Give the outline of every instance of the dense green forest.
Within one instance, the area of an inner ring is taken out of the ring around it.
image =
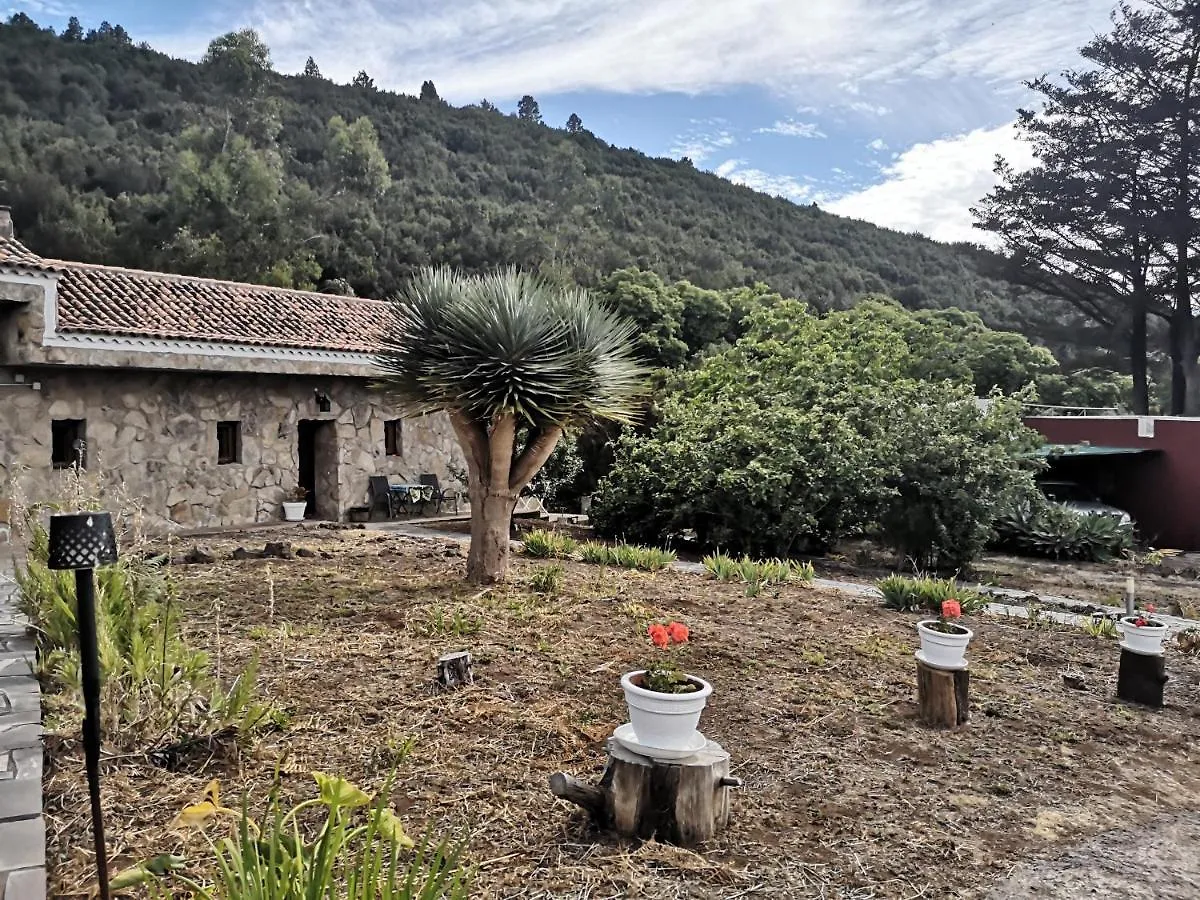
[[[271,70],[268,50],[249,31],[217,39],[202,63],[180,62],[134,41],[117,25],[84,34],[76,23],[59,35],[19,13],[0,29],[0,202],[10,204],[20,239],[43,255],[375,296],[389,295],[418,266],[444,262],[473,271],[508,263],[597,286],[613,271],[633,266],[713,290],[761,285],[824,310],[846,308],[865,293],[889,294],[911,309],[957,307],[976,312],[992,327],[1017,330],[1048,346],[1069,366],[1113,363],[1106,349],[1120,343],[1067,305],[985,274],[1003,271],[995,257],[973,247],[944,245],[756,193],[680,162],[611,146],[586,130],[586,109],[559,128],[541,122],[535,99],[524,97],[518,114],[506,115],[488,102],[457,109],[440,100],[432,82],[416,98],[375,89],[367,72],[347,86],[327,81],[312,60],[303,74],[288,77]]]

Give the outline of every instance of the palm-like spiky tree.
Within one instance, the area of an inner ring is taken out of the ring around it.
[[[384,386],[418,412],[447,412],[464,453],[468,467],[472,541],[468,562],[468,580],[487,584],[503,579],[507,568],[511,518],[519,493],[545,463],[566,427],[597,420],[631,421],[646,375],[633,350],[634,325],[599,305],[582,289],[559,289],[534,276],[507,269],[481,277],[467,277],[447,268],[422,270],[393,301],[394,322],[377,359],[385,371]],[[521,433],[529,435],[520,449],[514,445]]]

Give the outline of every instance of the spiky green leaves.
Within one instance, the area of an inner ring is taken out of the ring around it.
[[[535,429],[599,419],[628,421],[633,415],[646,373],[633,354],[634,325],[595,303],[583,290],[561,290],[536,277],[509,269],[481,277],[465,277],[448,268],[422,270],[393,302],[394,326],[385,340],[377,361],[387,374],[384,382],[396,395],[423,411],[456,410],[483,424],[506,411]]]

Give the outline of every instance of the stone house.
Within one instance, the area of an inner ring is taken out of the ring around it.
[[[16,241],[8,211],[0,207],[0,499],[15,491],[31,502],[51,498],[74,463],[117,482],[141,500],[152,524],[190,528],[247,524],[280,519],[282,499],[299,484],[308,490],[310,517],[340,521],[351,507],[367,504],[369,475],[412,481],[432,472],[447,486],[464,464],[451,427],[445,416],[404,417],[401,408],[371,386],[378,373],[371,356],[389,320],[386,302],[41,258]]]

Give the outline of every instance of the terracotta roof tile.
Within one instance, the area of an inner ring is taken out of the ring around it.
[[[375,351],[392,315],[387,302],[201,278],[39,258],[14,240],[0,238],[0,265],[59,272],[57,322],[58,331],[243,344],[248,345],[370,353]]]

